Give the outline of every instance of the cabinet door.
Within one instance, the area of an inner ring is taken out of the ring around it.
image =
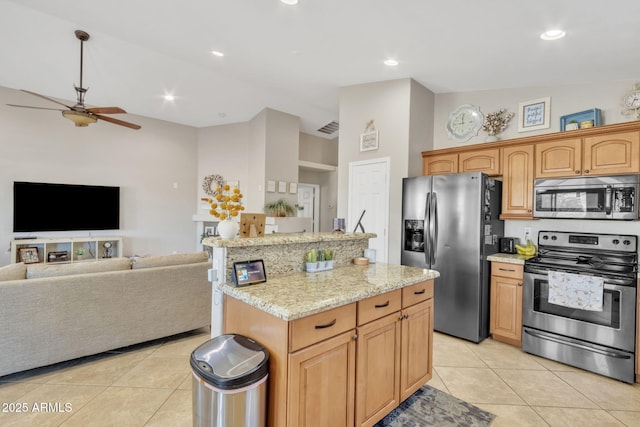
[[[629,132],[606,135],[596,136],[584,138],[583,167],[583,175],[604,175],[615,174],[636,173],[640,172],[640,132]]]
[[[400,354],[400,311],[394,313],[358,328],[356,375],[357,380],[356,399],[356,426],[372,426],[392,410],[399,404]]]
[[[503,147],[502,152],[502,169],[503,173],[502,206],[501,219],[531,219],[533,215],[534,150],[533,145],[522,145],[518,146]]]
[[[427,176],[428,175],[453,174],[458,172],[458,154],[444,154],[442,155],[436,155],[423,157],[423,175]]]
[[[433,298],[402,310],[403,319],[401,323],[401,334],[400,401],[403,401],[430,380],[432,376],[433,340]]]
[[[324,427],[345,427],[354,425],[355,381],[355,330],[342,334],[289,355],[289,366],[288,415],[287,425],[291,426]]]
[[[495,340],[505,342],[516,346],[521,347],[522,343],[522,278],[518,279],[496,276],[492,276],[490,292],[491,297],[490,306],[490,332]]]
[[[474,172],[482,172],[487,174],[490,176],[496,176],[500,175],[499,148],[494,148],[496,149],[474,150],[460,153],[458,158],[459,166],[459,173]]]
[[[569,139],[550,142],[545,142],[536,144],[536,169],[535,178],[561,177],[568,177],[577,176],[582,174],[582,140],[579,138]]]

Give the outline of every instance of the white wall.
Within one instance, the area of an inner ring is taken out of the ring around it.
[[[434,144],[434,122],[435,96],[433,92],[413,80],[411,82],[410,108],[409,127],[409,157],[408,172],[407,176],[422,176],[422,151],[433,150]]]
[[[412,127],[410,121],[412,107],[418,111],[428,113],[430,107],[421,103],[429,103],[428,90],[409,78],[390,81],[358,85],[341,88],[340,97],[340,122],[338,188],[338,217],[348,218],[348,209],[349,163],[359,161],[386,157],[390,157],[390,185],[388,243],[389,241],[388,263],[400,263],[402,187],[402,178],[409,176],[410,145],[412,152],[426,150],[429,145],[428,125],[431,119],[425,116],[426,125]],[[370,120],[374,120],[375,126],[379,133],[379,150],[359,152],[359,138]],[[420,139],[424,140],[422,149],[418,148]],[[347,224],[347,229],[352,229],[356,224]],[[411,130],[414,132],[410,139]]]
[[[124,237],[124,255],[151,254],[157,255],[192,251],[196,227],[191,218],[196,197],[197,132],[194,128],[132,115],[122,116],[123,120],[140,124],[143,128],[137,131],[100,121],[85,128],[77,128],[56,111],[34,110],[9,107],[5,103],[43,106],[38,99],[16,90],[0,87],[0,222],[0,242],[3,246],[0,256],[0,265],[10,264],[9,240],[28,233],[12,233],[13,180],[116,186],[121,186],[121,229],[117,231],[94,231],[92,235],[120,235]],[[89,232],[38,232],[38,237],[87,236]],[[100,200],[87,200],[85,215],[100,207]],[[42,206],[42,216],[49,210],[56,206]]]

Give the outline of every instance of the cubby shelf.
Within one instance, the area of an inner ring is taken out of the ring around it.
[[[23,262],[28,263],[53,263],[93,261],[112,258],[122,257],[123,249],[123,242],[122,237],[110,236],[106,237],[70,238],[51,238],[19,239],[11,241],[11,263]],[[110,248],[106,248],[104,243],[110,243]]]

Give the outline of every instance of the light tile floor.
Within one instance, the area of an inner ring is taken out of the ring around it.
[[[209,339],[209,330],[200,330],[179,336],[8,376],[0,377],[0,426],[192,426],[190,353],[200,344]],[[527,354],[514,347],[488,339],[478,345],[435,332],[434,337],[434,375],[429,384],[497,415],[492,427],[515,426],[640,426],[640,385],[631,385]],[[24,407],[27,411],[15,412]]]

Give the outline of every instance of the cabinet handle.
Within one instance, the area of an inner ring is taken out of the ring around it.
[[[580,174],[580,171],[579,170],[575,170],[575,174]]]
[[[354,341],[358,340],[358,336],[356,333],[354,336],[353,334],[353,339]]]
[[[518,286],[523,286],[523,282],[518,282]]]
[[[331,327],[335,325],[337,320],[338,319],[332,319],[334,320],[326,324],[322,325],[315,325],[315,329],[322,329]]]
[[[397,319],[400,321],[402,321],[404,317],[403,315],[399,315],[401,316]]]
[[[590,173],[590,170],[587,169],[583,172],[586,173],[588,173],[586,174]]]
[[[427,291],[424,289],[420,291],[414,291],[414,295],[420,295],[425,293]]]
[[[376,303],[375,308],[383,308],[389,306],[389,301],[388,299],[385,303],[381,304],[377,304]]]
[[[527,212],[530,213],[533,211],[530,209],[528,209]]]
[[[409,318],[409,314],[405,314],[403,317],[405,318],[403,319],[408,319]]]
[[[499,268],[500,271],[512,272],[516,272],[514,271],[516,270],[512,269]]]

